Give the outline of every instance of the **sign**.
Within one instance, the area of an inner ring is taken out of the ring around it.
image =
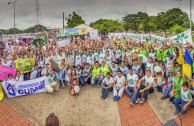
[[[1,65],[0,66],[0,80],[4,80],[4,81],[8,78],[8,74],[11,74],[14,79],[16,72],[15,68],[5,66]]]
[[[16,69],[20,71],[21,73],[22,71],[22,67],[24,64],[24,73],[27,73],[31,71],[33,65],[34,67],[35,63],[35,59],[33,58],[31,59],[32,65],[31,67],[30,58],[25,58],[27,59],[22,59],[16,60]]]
[[[82,35],[86,35],[87,33],[87,28],[70,28],[68,29],[64,29],[64,31],[62,33],[63,36],[73,36]]]
[[[53,61],[57,63],[60,63],[62,59],[66,59],[64,58],[52,58]]]
[[[12,98],[20,96],[34,94],[44,92],[46,91],[45,86],[46,85],[45,81],[46,77],[45,76],[43,77],[31,80],[26,81],[16,82],[15,81],[11,82],[12,81],[8,82],[4,81],[2,84],[4,90],[8,97],[8,98]]]
[[[6,46],[4,42],[0,40],[0,51],[3,51],[4,50]]]
[[[90,35],[90,39],[98,39],[99,35],[98,37],[98,31],[94,29],[95,30],[90,30],[89,35]]]
[[[62,41],[59,41],[57,42],[59,47],[66,47],[64,46],[69,45],[70,41],[70,39],[66,39]]]
[[[191,30],[190,29],[186,31],[171,37],[169,39],[175,43],[178,41],[183,44],[189,43],[193,43],[192,42]]]
[[[159,43],[161,43],[165,41],[169,41],[171,39],[167,38],[166,38],[152,34],[150,36],[151,42],[155,41],[155,40]]]

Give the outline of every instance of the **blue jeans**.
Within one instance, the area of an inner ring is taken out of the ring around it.
[[[97,77],[91,79],[91,84],[96,84],[96,82],[99,86],[100,84],[100,77],[96,78]]]
[[[85,85],[83,84],[85,83],[83,78],[81,77],[79,77],[79,82],[81,85]]]
[[[158,92],[162,92],[162,86],[157,86],[157,88]]]
[[[116,59],[116,64],[121,64],[121,59]]]
[[[142,63],[141,67],[143,70],[144,75],[145,75],[146,65],[146,63]]]
[[[187,102],[182,100],[181,98],[175,98],[174,101],[176,109],[176,112],[182,112],[180,113],[185,114],[187,110],[188,109],[184,110],[183,109],[184,105],[188,103]]]
[[[135,99],[136,101],[137,92],[138,91],[134,92],[134,87],[128,87],[128,90],[125,89],[126,92],[130,98],[130,102],[133,103],[134,103]],[[132,93],[133,92],[135,93]]]
[[[168,97],[170,97],[170,93],[173,87],[173,85],[171,83],[165,90],[164,88],[164,92],[163,90],[165,96]]]
[[[105,98],[108,96],[109,92],[113,90],[112,86],[111,88],[106,89],[102,88],[102,96]],[[106,87],[110,86],[106,84],[102,84]]]
[[[62,84],[62,87],[64,87],[64,83],[62,78],[59,73],[55,72],[55,74],[57,78],[59,87],[60,87],[60,80]]]
[[[83,79],[85,83],[91,84],[91,77],[89,78],[88,79],[86,83],[85,80],[87,77],[88,76],[82,76]]]

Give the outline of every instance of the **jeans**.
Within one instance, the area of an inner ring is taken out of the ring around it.
[[[184,105],[187,104],[187,101],[185,101],[180,98],[176,98],[174,99],[176,110],[176,112],[182,112],[180,113],[185,114],[187,110],[188,109],[184,110],[183,109]]]
[[[87,77],[88,76],[82,76],[83,79],[85,83],[91,84],[91,77],[89,78],[88,79],[86,83],[85,80]]]
[[[157,88],[158,92],[162,92],[162,86],[157,86]]]
[[[164,92],[163,90],[165,96],[168,97],[170,97],[170,93],[173,87],[173,85],[171,83],[165,90],[164,88]]]
[[[62,78],[59,73],[55,72],[55,74],[57,78],[59,87],[60,87],[60,80],[62,84],[62,87],[64,87],[64,83]]]
[[[99,86],[100,84],[100,77],[96,78],[97,77],[91,79],[91,84],[96,84],[96,82]]]
[[[121,59],[116,59],[116,64],[121,64]]]
[[[130,102],[133,103],[134,103],[135,100],[137,95],[137,91],[134,92],[134,87],[128,87],[128,90],[125,89],[126,92],[130,98]],[[132,93],[133,92],[135,93]]]
[[[140,98],[140,92],[138,92],[146,87],[146,86],[141,84],[140,87],[139,89],[138,87],[137,94],[136,98]],[[144,94],[142,98],[145,98],[143,99],[147,100],[149,92],[149,89],[148,89],[144,91]]]
[[[146,63],[142,63],[141,67],[143,70],[144,75],[145,75],[146,65]]]
[[[81,77],[79,77],[79,82],[81,85],[85,85],[83,84],[85,83],[83,78]]]
[[[108,96],[109,92],[113,90],[112,86],[111,88],[106,89],[102,88],[102,96],[105,98]],[[108,87],[110,85],[104,84],[103,85],[103,86]]]

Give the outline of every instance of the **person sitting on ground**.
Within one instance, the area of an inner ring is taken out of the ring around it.
[[[58,92],[59,91],[58,86],[58,84],[57,77],[56,77],[54,69],[51,69],[49,73],[47,73],[46,78],[47,82],[46,80],[47,85],[45,86],[47,93],[53,93],[54,91]]]
[[[178,113],[181,112],[181,114],[185,114],[188,108],[192,102],[193,100],[192,95],[189,88],[188,82],[184,82],[182,85],[182,87],[178,89],[178,91],[176,90],[175,92],[179,92],[180,94],[178,98],[177,96],[174,100],[175,106],[176,108],[176,112],[175,110],[174,115],[180,114]]]
[[[125,77],[123,75],[121,70],[118,70],[118,74],[115,76],[114,81],[113,93],[113,97],[114,101],[118,101],[121,97],[125,88]]]
[[[46,120],[45,122],[45,126],[59,126],[59,120],[57,116],[53,113],[49,114],[49,115]]]
[[[91,78],[90,74],[91,70],[89,62],[88,64],[87,62],[83,70],[82,71],[82,77],[81,75],[82,79],[83,77],[84,83],[91,84]]]
[[[102,94],[101,99],[104,99],[102,100],[106,99],[107,95],[108,97],[109,92],[113,90],[114,80],[112,77],[110,72],[107,72],[106,76],[102,81],[101,85],[102,89]]]
[[[165,85],[164,73],[162,72],[158,72],[157,74],[156,72],[156,77],[153,79],[157,81],[156,82],[158,92],[162,92],[162,87],[164,83]]]
[[[146,101],[148,97],[149,91],[152,87],[154,80],[155,79],[151,76],[151,72],[150,70],[146,70],[146,75],[139,80],[138,88],[137,93],[136,99],[137,97],[136,104],[140,103],[141,104],[142,104]],[[142,82],[145,81],[145,82],[143,85]]]
[[[130,67],[129,72],[127,75],[126,80],[126,86],[125,90],[128,95],[130,98],[130,104],[133,105],[136,95],[137,91],[136,93],[138,81],[138,76],[137,75],[133,73],[133,69],[131,68]]]
[[[76,92],[75,89],[76,86],[79,86],[78,80],[75,78],[74,77],[71,83],[71,95],[73,96],[79,93],[80,92]]]
[[[96,60],[95,65],[95,67],[94,65],[92,69],[91,67],[91,72],[89,76],[92,76],[91,83],[92,84],[96,84],[97,82],[97,84],[100,89],[100,83],[101,71],[101,67],[100,69],[99,64]]]
[[[185,79],[189,80],[191,82],[190,85],[190,91],[192,95],[192,98],[194,98],[194,75],[193,73],[192,78],[190,78],[186,75],[184,75]],[[194,107],[194,100],[193,100],[190,106],[193,107]]]

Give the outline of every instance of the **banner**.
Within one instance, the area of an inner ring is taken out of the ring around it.
[[[70,29],[65,29],[62,33],[63,36],[73,36],[82,35],[86,35],[87,33],[87,28],[68,28]]]
[[[4,80],[4,81],[8,78],[8,74],[11,74],[14,79],[16,73],[16,69],[11,67],[4,66],[0,65],[0,80]]]
[[[8,82],[4,81],[2,84],[4,90],[8,97],[8,98],[12,98],[20,96],[34,94],[44,92],[46,91],[45,87],[46,83],[45,84],[46,80],[45,82],[46,77],[42,77],[40,78],[39,78],[27,81],[15,82]]]
[[[171,42],[176,43],[178,41],[182,43],[182,44],[191,43],[192,43],[192,36],[191,31],[190,29],[186,31],[179,34],[173,36],[169,38],[166,38],[152,34],[151,35],[147,34],[142,34],[126,33],[109,33],[109,38],[114,41],[114,40],[119,39],[125,40],[126,39],[132,39],[136,41],[140,40],[145,41],[147,39],[149,39],[152,43],[155,39],[158,43],[161,43],[165,41],[173,41]]]
[[[69,45],[70,41],[70,39],[66,39],[62,41],[59,41],[57,42],[59,47],[66,47],[64,46]]]
[[[186,31],[171,37],[169,39],[175,43],[178,41],[183,44],[189,43],[193,43],[192,42],[191,30],[190,29]]]
[[[57,63],[61,62],[62,59],[66,59],[64,58],[52,58],[53,61]]]
[[[22,71],[22,67],[24,64],[24,73],[27,73],[31,71],[33,65],[34,67],[35,63],[35,59],[33,58],[31,58],[32,66],[31,66],[30,62],[30,58],[25,58],[27,59],[22,59],[16,60],[16,69],[20,71],[21,73]]]
[[[98,37],[98,31],[94,29],[95,30],[91,30],[89,31],[90,39],[98,39],[99,35]]]

